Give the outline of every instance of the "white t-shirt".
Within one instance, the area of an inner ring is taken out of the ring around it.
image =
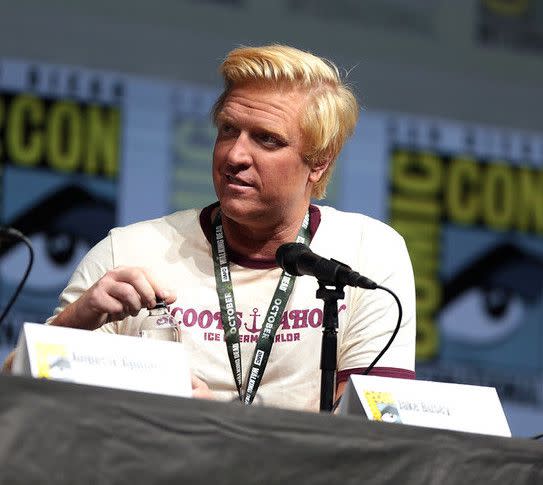
[[[119,266],[137,266],[151,268],[169,287],[177,290],[177,300],[168,308],[180,326],[182,342],[189,355],[192,371],[207,383],[218,398],[228,400],[236,398],[237,393],[223,337],[211,249],[206,233],[210,234],[209,207],[203,211],[195,209],[178,212],[161,218],[114,229],[84,257],[60,297],[60,305],[55,311],[55,315],[76,299],[110,269]],[[311,206],[311,225],[316,229],[310,247],[317,254],[344,262],[363,275],[394,291],[400,299],[403,309],[402,325],[393,343],[377,364],[374,374],[414,378],[415,352],[415,293],[412,267],[403,238],[386,224],[363,215],[343,212],[324,206]],[[322,333],[322,300],[316,298],[317,280],[309,275],[297,278],[279,327],[264,375],[254,402],[265,405],[318,411],[320,395],[320,360]],[[339,300],[338,357],[337,361],[338,381],[345,380],[350,372],[359,373],[368,366],[386,344],[396,325],[398,313],[394,299],[383,290],[368,290],[346,287],[344,300]],[[275,265],[238,260],[233,256],[230,267],[239,321],[243,376],[245,384],[259,332],[282,270]],[[148,310],[142,310],[138,316],[106,324],[98,330],[137,336]]]

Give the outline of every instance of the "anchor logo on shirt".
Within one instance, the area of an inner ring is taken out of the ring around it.
[[[256,324],[257,319],[260,315],[258,312],[258,308],[253,308],[253,313],[249,315],[253,317],[253,322],[251,327],[248,326],[247,323],[244,323],[246,330],[252,333],[256,333],[260,331],[261,330],[258,326],[257,328],[257,322]]]

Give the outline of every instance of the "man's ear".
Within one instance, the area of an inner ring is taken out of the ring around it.
[[[309,180],[313,183],[317,183],[321,178],[324,173],[329,166],[331,162],[330,158],[327,157],[323,159],[316,162],[310,169]]]

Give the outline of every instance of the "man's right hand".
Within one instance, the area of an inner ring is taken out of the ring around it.
[[[91,287],[82,294],[79,299],[69,305],[55,317],[51,324],[61,326],[66,326],[93,330],[110,321],[121,320],[129,316],[136,316],[142,308],[151,308],[155,306],[157,298],[164,300],[167,305],[174,302],[176,298],[174,290],[169,289],[152,275],[150,270],[144,268],[120,266],[109,271]]]

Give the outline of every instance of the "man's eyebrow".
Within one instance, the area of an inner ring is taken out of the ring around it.
[[[255,123],[257,124],[252,124],[251,129],[252,131],[261,132],[267,133],[280,139],[285,142],[288,138],[288,137],[286,132],[278,127],[268,125],[265,123]],[[235,123],[234,117],[230,116],[223,111],[222,111],[217,114],[216,121],[218,123]]]
[[[217,114],[216,119],[217,122],[222,122],[226,121],[231,120],[231,117],[227,116],[223,111],[221,111]]]
[[[279,139],[285,143],[288,139],[287,133],[282,130],[278,129],[269,128],[265,128],[260,131],[262,131]]]

